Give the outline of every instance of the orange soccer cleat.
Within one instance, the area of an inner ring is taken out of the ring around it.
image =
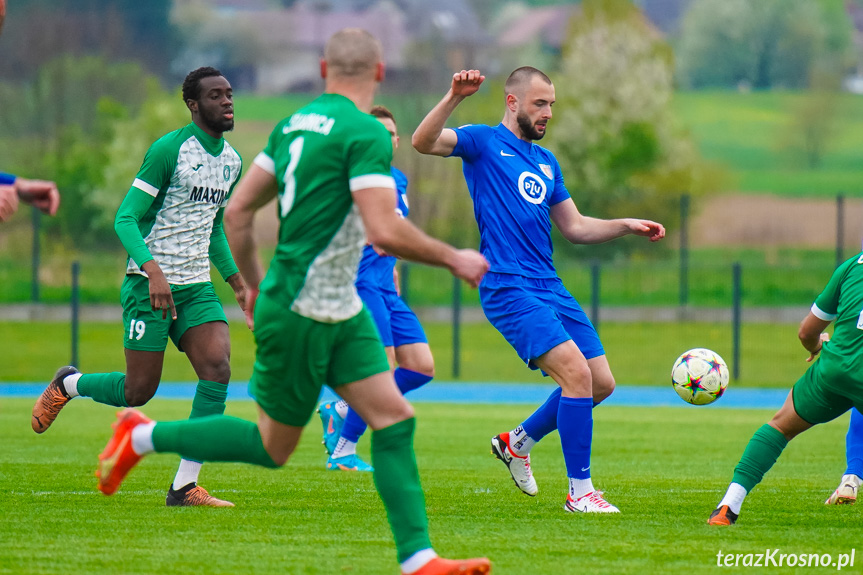
[[[728,505],[722,505],[722,506],[714,510],[710,516],[708,523],[710,525],[733,525],[736,521],[738,517],[738,514],[733,513],[730,509]]]
[[[233,503],[228,501],[219,499],[210,495],[203,487],[199,486],[195,483],[191,483],[178,490],[170,488],[166,497],[166,506],[193,506],[216,507],[234,507]]]
[[[491,572],[491,562],[486,558],[479,558],[460,560],[453,560],[436,557],[427,563],[420,569],[409,575],[484,575]]]
[[[99,480],[98,487],[105,495],[111,495],[116,492],[128,472],[143,458],[132,449],[132,431],[137,425],[151,423],[151,420],[138,410],[127,408],[117,413],[117,421],[113,423],[114,433],[100,456],[96,476]]]
[[[63,379],[68,376],[79,372],[74,366],[64,366],[59,369],[52,380],[37,400],[32,410],[31,421],[31,427],[37,433],[43,433],[55,420],[61,410],[71,399],[63,385]]]

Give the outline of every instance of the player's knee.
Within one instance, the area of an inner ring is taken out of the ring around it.
[[[387,427],[394,424],[414,417],[415,413],[413,406],[408,401],[404,400],[393,406],[388,409],[386,415],[378,420],[375,427],[379,428]]]
[[[609,373],[609,377],[599,378],[595,378],[593,381],[593,392],[594,400],[598,403],[608,398],[612,394],[616,387],[616,383],[613,377]]]
[[[785,420],[781,411],[775,415],[768,424],[769,425],[781,433],[787,441],[790,441],[804,430],[790,422]]]
[[[231,370],[229,358],[226,355],[218,358],[213,359],[200,369],[198,371],[200,378],[206,380],[221,383],[228,384],[231,376]]]
[[[433,378],[435,377],[435,366],[432,358],[428,357],[400,366],[411,371]]]
[[[277,467],[281,467],[286,464],[290,457],[290,452],[278,452],[274,453],[268,450],[268,453],[273,461]]]
[[[593,385],[591,372],[586,362],[572,362],[561,375],[559,383],[564,391],[569,394],[578,396],[587,393],[592,395]]]
[[[145,405],[155,394],[155,387],[145,387],[141,388],[133,386],[128,386],[128,380],[124,391],[126,403],[129,407],[137,407]]]

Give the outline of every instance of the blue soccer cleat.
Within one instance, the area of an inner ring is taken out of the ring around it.
[[[344,419],[339,415],[334,401],[320,403],[317,413],[320,417],[323,429],[323,443],[329,456],[333,453],[338,443],[339,439],[344,423]]]
[[[329,457],[326,465],[328,470],[360,471],[365,472],[373,472],[375,468],[361,460],[356,454],[352,454],[337,458]]]

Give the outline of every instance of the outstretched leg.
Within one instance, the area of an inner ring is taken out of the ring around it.
[[[732,480],[725,495],[711,515],[708,522],[712,525],[729,525],[736,522],[745,497],[763,478],[779,457],[789,441],[812,426],[798,415],[794,407],[793,390],[788,395],[784,404],[769,422],[757,430],[749,442],[739,462],[735,468]]]

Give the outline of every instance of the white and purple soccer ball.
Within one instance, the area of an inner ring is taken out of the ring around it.
[[[711,350],[703,348],[696,348],[687,351],[680,355],[674,363],[671,375],[672,385],[677,394],[686,402],[696,405],[704,405],[712,403],[722,396],[729,384],[729,371],[726,363],[718,354]]]

